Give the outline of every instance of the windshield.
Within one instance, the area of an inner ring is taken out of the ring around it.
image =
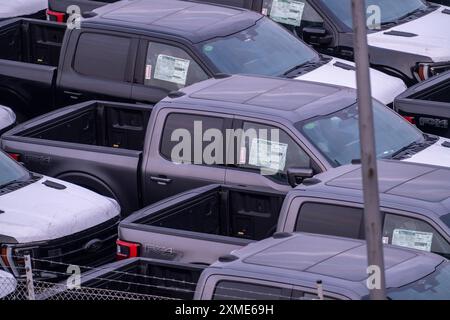
[[[0,186],[6,185],[14,181],[19,180],[25,179],[29,174],[27,171],[2,152],[0,152]]]
[[[255,26],[227,37],[213,39],[200,44],[200,50],[212,63],[221,73],[232,74],[251,74],[273,76],[281,76],[294,67],[319,58],[317,53],[289,32],[267,18],[262,18]]]
[[[392,289],[388,291],[388,298],[396,300],[450,300],[450,264],[446,262],[438,268],[435,272],[420,280],[397,289]]]
[[[300,122],[296,124],[297,129],[319,150],[328,158],[332,165],[337,166],[349,164],[354,160],[360,159],[360,145],[358,111],[357,104],[331,114]],[[401,117],[377,101],[373,101],[373,106],[376,146],[376,150],[378,158],[390,158],[404,148],[416,142],[420,143],[425,140],[423,134],[416,128],[410,124]]]
[[[377,5],[380,9],[381,17],[381,23],[384,24],[398,20],[406,17],[417,10],[426,9],[427,5],[421,0],[366,0],[367,6]],[[351,0],[321,0],[336,16],[343,23],[350,28],[352,27]],[[368,11],[368,17],[373,14],[370,9]],[[368,28],[372,22],[368,18]]]

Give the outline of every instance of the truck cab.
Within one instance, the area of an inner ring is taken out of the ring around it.
[[[361,300],[368,299],[369,291],[366,282],[368,277],[367,268],[367,250],[365,241],[300,233],[296,234],[283,233],[248,246],[223,257],[203,272],[198,283],[195,298],[199,300]],[[447,276],[450,266],[444,258],[431,254],[388,246],[384,246],[387,296],[392,300],[436,299],[449,299],[450,294],[448,290],[449,280]],[[434,281],[437,277],[442,281]],[[427,288],[422,290],[417,288]]]

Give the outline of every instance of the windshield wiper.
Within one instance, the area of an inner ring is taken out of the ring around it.
[[[393,27],[403,22],[404,22],[405,19],[407,19],[412,16],[418,17],[419,16],[422,14],[430,11],[430,8],[428,7],[426,8],[419,8],[408,13],[392,21],[381,22],[381,26],[383,26],[385,30],[386,29]]]
[[[11,185],[19,182],[19,180],[12,180],[12,181],[5,183],[1,185],[0,184],[0,189],[6,188],[7,187]]]
[[[420,151],[425,148],[434,143],[435,142],[428,141],[426,138],[422,141],[416,141],[400,149],[394,153],[390,155],[391,160],[392,159],[401,159],[405,157],[406,155],[404,154],[408,151],[414,151],[408,154],[409,155],[411,155]]]
[[[281,75],[288,78],[294,71],[301,70],[306,70],[310,71],[313,68],[315,68],[320,66],[328,62],[330,60],[323,57],[322,56],[318,59],[312,60],[302,63],[291,68]],[[293,76],[297,76],[303,72],[296,72]]]

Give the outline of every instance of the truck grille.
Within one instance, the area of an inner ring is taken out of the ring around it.
[[[118,225],[120,218],[116,217],[100,225],[67,237],[50,241],[43,245],[33,252],[33,269],[38,273],[48,273],[59,277],[64,275],[67,271],[68,265],[76,265],[81,267],[81,271],[85,271],[90,268],[82,268],[85,267],[96,267],[106,263],[114,261],[116,249],[115,240],[117,239]]]

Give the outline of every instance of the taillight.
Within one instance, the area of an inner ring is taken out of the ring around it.
[[[413,116],[403,116],[404,119],[410,123],[414,125],[416,124],[415,117]]]
[[[18,162],[20,162],[21,156],[20,154],[16,153],[8,153],[10,157],[14,160]]]
[[[129,242],[118,239],[116,242],[117,246],[117,250],[116,255],[117,260],[122,260],[139,256],[140,247],[141,245],[137,243]]]
[[[58,22],[63,23],[65,18],[65,13],[58,12],[47,9],[46,13],[47,15],[47,19],[50,21],[54,21]]]

